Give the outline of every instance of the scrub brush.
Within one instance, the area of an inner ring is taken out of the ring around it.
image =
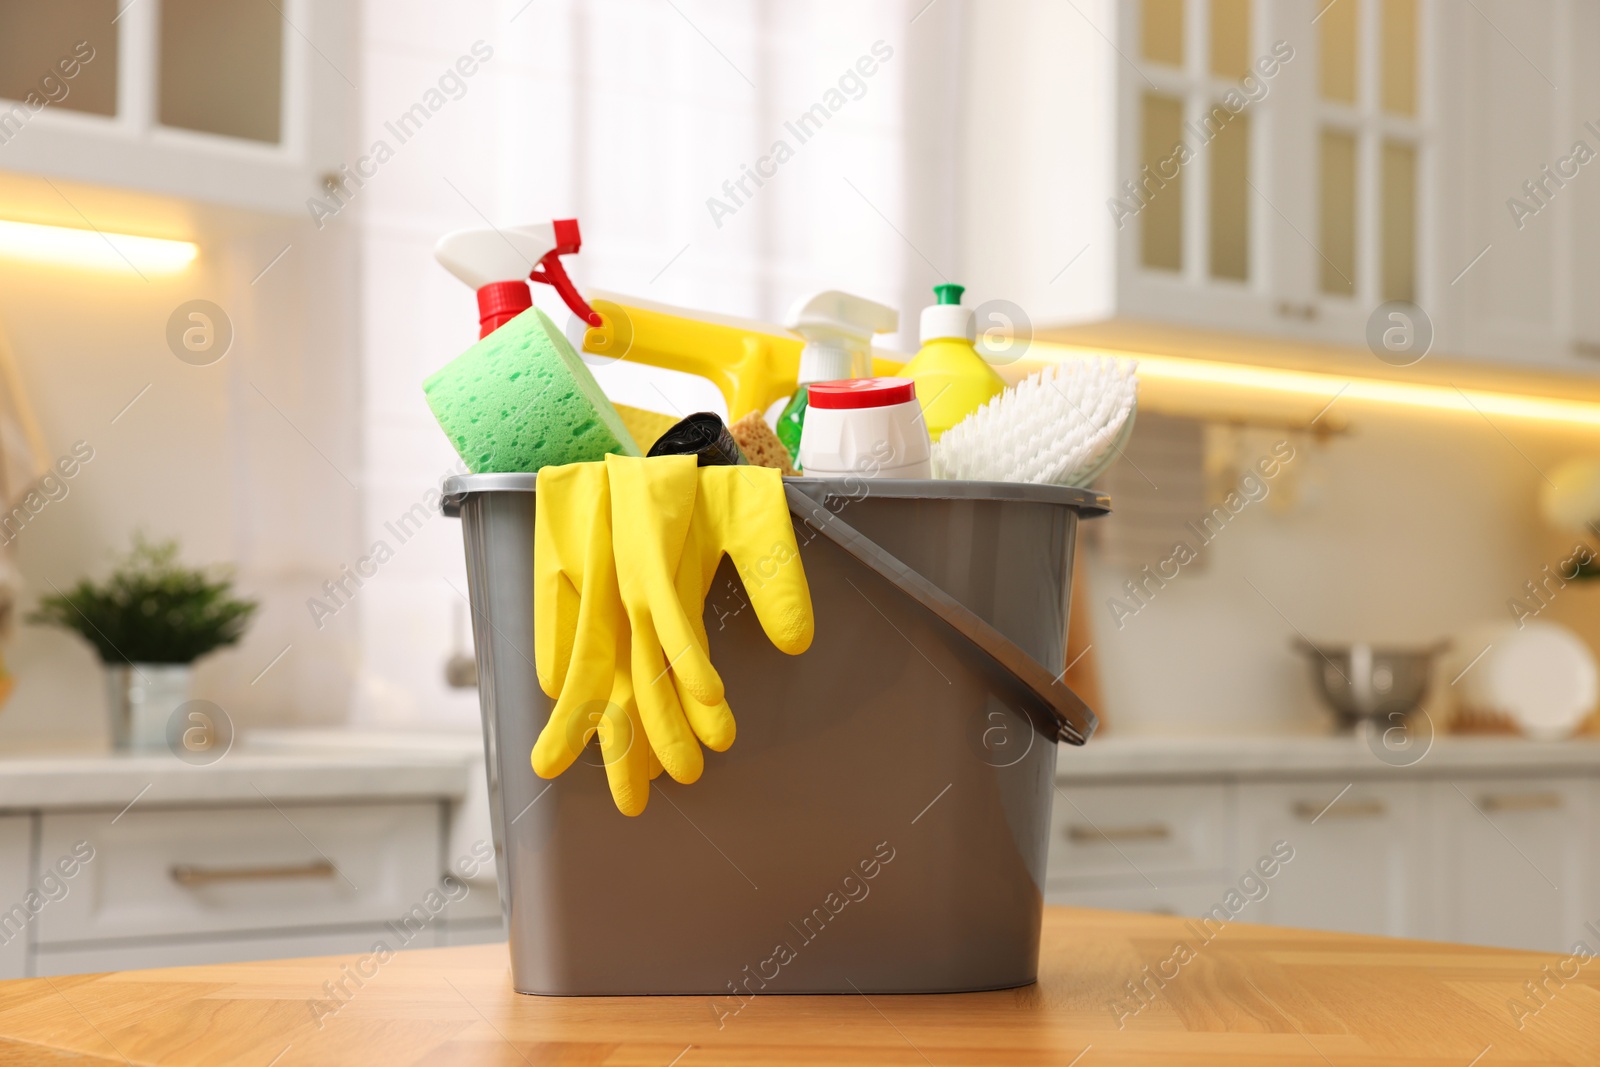
[[[1136,402],[1136,362],[1097,358],[1049,366],[996,396],[941,436],[933,446],[932,459],[937,478],[1051,484],[1073,487],[1086,486],[1106,470],[1131,433]]]

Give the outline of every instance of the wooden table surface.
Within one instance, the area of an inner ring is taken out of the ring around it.
[[[708,997],[544,998],[512,993],[504,945],[398,952],[331,1014],[324,989],[355,956],[138,971],[0,983],[0,1065],[240,1064],[252,1067],[601,1064],[646,1067],[773,1064],[1098,1067],[1115,1064],[1300,1065],[1417,1064],[1457,1067],[1527,1064],[1590,1065],[1600,1060],[1600,964],[1584,967],[1556,956],[1231,924],[1204,944],[1185,919],[1051,907],[1045,918],[1043,960],[1038,985],[991,993],[924,996],[758,997],[720,1023]],[[1138,1002],[1126,990],[1148,967],[1174,976]],[[1527,982],[1543,983],[1539,1002],[1530,998]]]

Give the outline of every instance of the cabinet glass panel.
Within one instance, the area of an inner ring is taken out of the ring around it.
[[[1347,296],[1354,295],[1356,224],[1356,139],[1352,133],[1325,128],[1320,135],[1319,182],[1319,214],[1320,290],[1325,293]]]
[[[117,0],[0,0],[0,98],[42,106],[110,116],[117,112],[118,28],[112,21],[118,14]],[[18,133],[20,111],[0,108],[0,145]]]
[[[1382,299],[1415,301],[1416,167],[1416,148],[1408,142],[1384,141],[1381,154],[1381,254]]]
[[[1336,102],[1355,104],[1357,92],[1357,0],[1322,0],[1326,3],[1317,19],[1319,50],[1319,90],[1323,99]]]
[[[1380,48],[1381,52],[1380,77],[1381,108],[1386,112],[1403,115],[1415,115],[1417,102],[1417,59],[1418,13],[1416,0],[1381,0]]]
[[[282,89],[283,19],[271,0],[163,0],[160,7],[159,122],[166,126],[271,143],[279,143]]]
[[[1183,102],[1180,98],[1157,94],[1145,94],[1142,103],[1142,164],[1150,173],[1162,176],[1176,172],[1162,187],[1148,182],[1144,190],[1145,204],[1140,213],[1141,241],[1141,263],[1146,267],[1177,271],[1182,265],[1183,174],[1175,167],[1176,161],[1169,162],[1183,136]]]
[[[1143,0],[1141,7],[1141,56],[1147,60],[1177,67],[1184,66],[1184,0]]]
[[[1210,165],[1209,212],[1210,251],[1209,268],[1213,277],[1243,280],[1249,277],[1249,171],[1250,117],[1241,112],[1222,124],[1205,150]],[[1206,120],[1208,127],[1230,113],[1218,104]]]
[[[1212,75],[1238,81],[1250,72],[1251,12],[1251,0],[1210,0],[1210,67]]]

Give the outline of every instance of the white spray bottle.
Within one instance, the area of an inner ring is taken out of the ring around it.
[[[435,245],[435,256],[438,262],[477,292],[481,339],[533,305],[528,281],[544,282],[555,288],[571,312],[592,328],[601,325],[601,319],[586,302],[567,276],[560,257],[580,251],[581,238],[576,218],[546,223],[457,231],[444,235]]]
[[[824,291],[795,301],[783,325],[806,340],[800,356],[797,389],[779,417],[775,432],[799,470],[799,446],[808,403],[808,383],[871,377],[873,335],[898,330],[898,312],[894,309],[842,291]]]

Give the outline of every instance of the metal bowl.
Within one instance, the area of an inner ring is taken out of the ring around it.
[[[1363,720],[1382,719],[1414,711],[1423,703],[1429,688],[1434,660],[1450,645],[1447,640],[1423,647],[1373,645],[1361,642],[1350,644],[1317,644],[1297,640],[1296,647],[1307,654],[1314,684],[1326,704],[1334,711],[1343,726],[1352,726]]]

